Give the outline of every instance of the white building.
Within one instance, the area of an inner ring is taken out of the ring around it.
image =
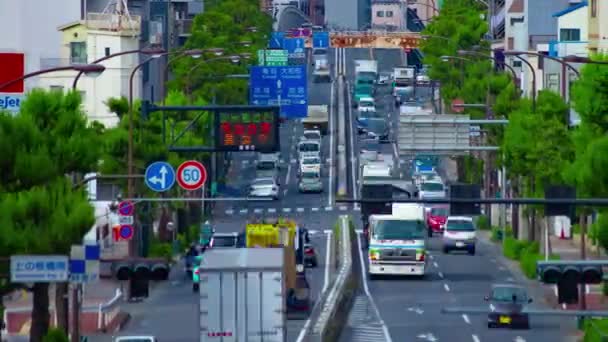
[[[141,21],[138,16],[131,16],[130,20],[123,17],[119,22],[117,14],[103,14],[89,13],[87,21],[74,22],[58,28],[63,34],[63,42],[61,46],[60,59],[69,60],[68,64],[83,63],[90,63],[105,56],[125,51],[139,49],[139,37]],[[112,58],[100,63],[107,68],[102,74],[95,78],[82,75],[77,86],[83,97],[84,108],[90,121],[99,121],[107,127],[113,127],[119,121],[115,114],[109,112],[105,103],[109,97],[129,96],[129,77],[132,69],[137,65],[139,58],[138,54],[130,54]],[[49,73],[40,76],[39,86],[43,88],[64,90],[71,89],[76,73],[75,71]],[[133,88],[134,99],[140,98],[141,80],[141,71],[134,77]]]
[[[587,9],[588,5],[586,0],[577,5],[571,6],[552,15],[558,19],[557,40],[550,42],[549,51],[550,56],[559,57],[563,57],[571,55],[585,57],[588,55],[588,38],[589,18]]]
[[[407,5],[399,0],[373,0],[371,6],[371,25],[372,29],[384,29],[390,31],[404,31],[407,26],[406,17]]]

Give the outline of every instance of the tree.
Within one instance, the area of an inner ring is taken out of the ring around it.
[[[20,113],[14,116],[4,113],[0,115],[0,125],[2,132],[0,139],[0,151],[5,153],[2,160],[2,174],[0,186],[5,192],[0,198],[3,215],[0,234],[8,238],[0,252],[4,256],[15,254],[68,254],[72,243],[78,243],[94,223],[94,212],[83,192],[75,189],[66,175],[88,172],[95,169],[100,158],[100,152],[97,131],[99,126],[89,126],[81,109],[80,94],[73,92],[67,94],[51,91],[33,90],[22,105]],[[31,341],[41,341],[48,328],[48,284],[36,283],[33,287],[33,300]],[[58,317],[61,325],[68,325],[62,319],[63,301],[57,301]],[[67,291],[66,283],[57,286],[59,296]]]

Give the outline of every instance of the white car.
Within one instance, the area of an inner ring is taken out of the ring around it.
[[[152,336],[121,336],[119,337],[115,337],[113,341],[116,342],[158,342],[158,338],[157,340],[156,337]]]
[[[322,138],[322,136],[320,130],[304,130],[303,134],[300,140],[309,140],[321,142]]]
[[[419,84],[426,84],[430,83],[430,79],[428,75],[418,75],[416,78],[416,82]]]
[[[256,178],[252,183],[249,190],[249,197],[269,197],[275,200],[279,199],[279,185],[275,178]]]
[[[379,77],[378,78],[378,84],[381,85],[385,85],[389,84],[392,79],[392,73],[380,73]]]
[[[476,231],[475,226],[471,217],[461,216],[448,216],[445,224],[443,238],[443,252],[448,253],[453,250],[465,250],[471,255],[475,255],[476,241]]]
[[[426,182],[422,182],[420,185],[419,197],[422,199],[437,198],[446,198],[446,191],[445,186],[443,183],[436,181],[428,181]]]
[[[301,159],[299,163],[300,165],[300,174],[301,174],[308,171],[313,171],[320,172],[321,168],[321,159],[317,156],[313,156],[315,157],[305,157]]]
[[[298,147],[298,154],[299,159],[302,159],[306,157],[320,157],[321,149],[321,145],[319,141],[311,140],[303,140],[299,142]]]
[[[359,100],[357,109],[362,112],[365,111],[376,111],[376,108],[374,99],[370,97],[364,97]]]

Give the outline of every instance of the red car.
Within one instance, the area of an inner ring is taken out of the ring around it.
[[[434,233],[443,234],[444,226],[449,215],[449,207],[445,206],[435,206],[430,209],[427,214],[427,218],[428,236],[432,237]]]

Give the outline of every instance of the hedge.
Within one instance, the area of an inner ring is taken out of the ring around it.
[[[522,272],[525,276],[531,279],[536,278],[537,274],[536,270],[538,261],[544,260],[544,256],[540,252],[540,247],[538,242],[534,242],[518,240],[508,235],[505,239],[503,246],[503,255],[509,259],[519,261]],[[559,255],[554,254],[548,258],[552,260],[559,260]]]
[[[600,342],[608,340],[608,319],[587,319],[585,322],[583,342]]]

